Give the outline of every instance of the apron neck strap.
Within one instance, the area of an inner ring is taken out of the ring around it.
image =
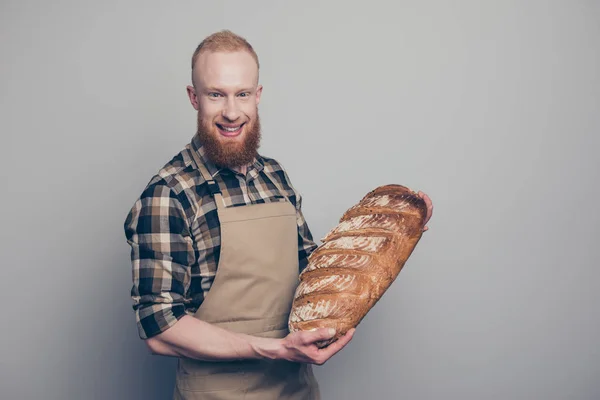
[[[208,185],[209,192],[216,202],[217,209],[221,210],[226,207],[219,186],[210,174],[204,164],[200,159],[197,153],[194,149],[190,149],[193,158],[198,168]]]

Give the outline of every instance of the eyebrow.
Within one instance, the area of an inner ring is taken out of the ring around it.
[[[220,92],[224,92],[227,90],[220,89],[222,88],[212,87],[207,87],[206,90],[208,92],[215,91]],[[251,91],[252,91],[252,88],[244,88],[237,90],[236,93]]]

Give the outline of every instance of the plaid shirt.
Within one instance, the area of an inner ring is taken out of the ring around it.
[[[221,190],[227,207],[275,201],[285,195],[297,209],[299,273],[306,265],[308,256],[317,247],[301,211],[301,195],[292,187],[289,177],[281,165],[273,159],[259,155],[248,169],[246,177],[229,169],[219,169],[207,159],[196,134],[190,143],[160,170],[150,181],[131,209],[124,223],[125,236],[131,248],[131,255],[133,286],[131,292],[139,335],[143,339],[157,335],[175,324],[181,317],[195,313],[210,288],[216,273],[220,251],[220,228],[216,207],[208,189],[208,185],[202,176],[190,152],[195,150]],[[278,190],[278,186],[283,189],[283,194]]]

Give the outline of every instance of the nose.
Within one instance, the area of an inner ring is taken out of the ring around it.
[[[235,99],[230,98],[223,109],[222,114],[223,117],[230,121],[234,121],[238,119],[240,117],[241,113],[237,104],[236,103]]]

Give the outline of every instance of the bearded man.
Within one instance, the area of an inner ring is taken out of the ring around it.
[[[312,371],[312,364],[323,364],[352,340],[353,330],[323,350],[314,343],[333,337],[334,333],[324,329],[289,334],[287,322],[299,274],[306,265],[308,256],[317,247],[302,213],[301,198],[281,165],[275,160],[258,154],[261,132],[258,110],[262,89],[259,83],[259,62],[255,51],[245,39],[229,31],[219,31],[202,41],[192,56],[192,85],[187,87],[189,99],[197,114],[197,131],[189,144],[176,155],[153,177],[128,214],[124,227],[127,240],[130,246],[133,275],[132,296],[139,334],[153,354],[178,358],[174,399],[320,399],[319,388]]]

